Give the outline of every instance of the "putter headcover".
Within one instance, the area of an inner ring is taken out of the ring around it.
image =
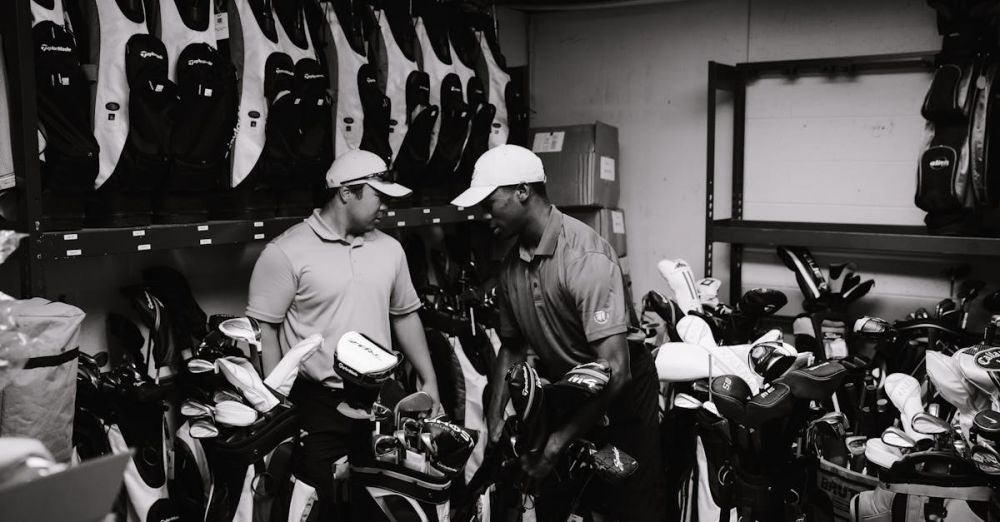
[[[764,317],[772,315],[787,304],[787,296],[782,292],[774,289],[756,288],[745,292],[737,304],[737,310],[745,314],[756,317]]]
[[[674,293],[676,302],[684,312],[702,311],[702,305],[690,266],[683,260],[679,259],[675,260],[663,259],[657,265],[658,269]]]
[[[402,361],[401,355],[393,352],[375,342],[365,335],[352,331],[344,334],[338,342],[334,356],[334,371],[346,382],[364,388],[377,390],[384,382],[392,377],[395,369]]]
[[[248,359],[237,357],[225,357],[216,360],[216,365],[227,381],[239,390],[247,401],[258,411],[267,412],[277,406],[280,402],[265,385]]]
[[[713,401],[722,417],[734,424],[742,424],[746,422],[746,405],[752,396],[749,386],[740,377],[733,375],[724,375],[714,378],[711,384],[711,389],[713,393]]]
[[[829,285],[822,273],[821,269],[809,251],[803,247],[778,246],[777,253],[782,262],[795,273],[797,283],[806,300],[805,308],[809,311],[815,311],[822,308],[820,302],[830,291]]]
[[[431,434],[433,452],[428,456],[430,465],[448,476],[455,476],[463,470],[475,447],[475,440],[467,430],[446,420],[443,416],[423,420],[423,432]]]
[[[607,360],[599,359],[593,362],[579,365],[572,368],[558,381],[554,383],[551,389],[553,393],[565,394],[567,399],[575,398],[586,399],[592,398],[600,394],[606,388],[611,376],[611,369]],[[577,407],[576,403],[571,407]]]
[[[795,399],[820,401],[827,400],[840,386],[847,375],[847,371],[844,366],[836,362],[827,361],[809,367],[791,370],[777,380],[787,385]]]
[[[265,379],[265,383],[276,391],[286,396],[289,394],[297,376],[301,363],[323,346],[323,337],[318,334],[313,334],[299,342],[286,353]]]
[[[911,419],[918,413],[924,411],[921,395],[920,384],[915,378],[909,375],[900,373],[894,373],[885,377],[884,388],[886,395],[900,413],[900,421],[906,434],[915,440],[925,439],[929,437],[915,431],[912,426]]]
[[[794,348],[780,341],[770,341],[754,344],[748,355],[748,362],[754,372],[761,376],[765,382],[770,382],[780,377],[792,367],[796,360],[797,353]]]
[[[632,475],[637,469],[639,464],[636,459],[611,444],[607,444],[602,448],[594,453],[591,457],[595,473],[602,479],[607,482],[612,483],[620,482]]]
[[[750,399],[746,407],[747,423],[752,427],[758,427],[769,421],[787,416],[792,412],[794,404],[794,398],[789,387],[779,381],[771,385]]]

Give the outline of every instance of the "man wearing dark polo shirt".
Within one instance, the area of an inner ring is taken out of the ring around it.
[[[269,243],[259,257],[251,277],[246,314],[262,322],[262,351],[265,373],[269,372],[285,353],[303,339],[319,332],[325,339],[321,349],[302,362],[302,371],[289,396],[299,408],[302,429],[306,432],[292,456],[292,469],[296,478],[317,490],[322,521],[338,519],[332,507],[334,462],[370,444],[371,425],[367,421],[351,419],[337,409],[343,398],[343,380],[334,372],[333,354],[340,337],[349,330],[359,332],[388,348],[393,338],[421,379],[421,388],[439,402],[437,383],[418,310],[421,304],[412,284],[403,248],[397,241],[376,228],[387,198],[409,195],[410,190],[391,181],[386,163],[373,153],[355,149],[337,158],[325,177],[330,197],[325,206]]]
[[[539,481],[548,475],[566,447],[575,439],[607,440],[639,461],[639,470],[622,484],[604,484],[591,488],[584,497],[607,507],[614,518],[623,521],[658,521],[664,519],[665,490],[658,435],[658,382],[652,358],[646,350],[630,350],[626,340],[627,316],[622,274],[613,248],[592,229],[572,217],[563,214],[547,200],[542,162],[532,151],[513,145],[502,145],[485,152],[475,165],[471,187],[451,203],[462,208],[480,205],[491,214],[490,229],[499,238],[517,237],[500,270],[498,289],[502,344],[488,393],[487,421],[491,443],[499,439],[503,423],[503,412],[509,396],[504,376],[509,366],[525,360],[527,345],[539,356],[539,374],[554,381],[574,366],[605,358],[612,368],[611,379],[601,399],[580,406],[567,424],[557,428],[549,437],[542,453],[521,460],[525,473]],[[598,427],[599,421],[606,412],[611,422],[607,428]],[[552,502],[543,490],[538,502]],[[572,499],[555,499],[566,507]]]

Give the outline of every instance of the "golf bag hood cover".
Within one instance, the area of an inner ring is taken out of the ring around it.
[[[794,398],[788,385],[777,381],[750,399],[746,407],[747,423],[753,426],[759,426],[769,421],[789,415],[792,411],[794,403]]]
[[[279,400],[265,385],[249,360],[241,357],[225,357],[216,360],[217,367],[227,381],[239,390],[247,401],[259,412],[268,412],[279,404]]]
[[[380,345],[368,337],[357,332],[346,332],[338,342],[334,356],[334,368],[336,372],[344,381],[364,388],[377,389],[387,380],[392,377],[394,371],[402,360],[401,355],[393,352]]]
[[[581,396],[589,398],[599,395],[607,385],[610,379],[612,371],[609,362],[602,359],[593,362],[579,365],[572,368],[558,381],[553,385],[555,389],[562,389],[575,392]]]
[[[736,375],[725,375],[714,378],[711,384],[713,395],[713,401],[716,405],[720,414],[729,421],[739,424],[746,423],[746,404],[751,398],[751,392],[748,384]]]
[[[534,368],[527,363],[523,362],[510,367],[505,378],[510,391],[511,401],[515,411],[522,421],[528,422],[544,414],[542,410],[543,402],[543,390],[540,378]]]
[[[620,450],[615,446],[608,444],[594,453],[592,457],[595,473],[606,482],[614,483],[621,482],[633,474],[638,468],[639,464],[637,460],[625,452]]]
[[[847,376],[847,370],[840,363],[828,361],[812,366],[790,371],[779,380],[789,387],[794,397],[798,399],[820,401],[827,400],[836,391]]]
[[[433,451],[429,458],[430,464],[443,473],[449,476],[454,476],[462,472],[476,445],[476,441],[467,430],[446,420],[444,416],[424,420],[422,431],[431,434]]]

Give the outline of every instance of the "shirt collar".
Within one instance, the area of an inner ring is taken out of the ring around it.
[[[305,221],[316,234],[322,239],[326,241],[337,242],[359,246],[365,241],[368,235],[355,237],[353,243],[349,243],[344,237],[331,227],[320,215],[320,209],[314,209],[313,213]]]
[[[563,219],[563,215],[553,204],[544,230],[538,244],[535,249],[533,254],[519,244],[519,254],[522,260],[529,263],[536,256],[544,256],[551,257],[555,252],[562,226]]]

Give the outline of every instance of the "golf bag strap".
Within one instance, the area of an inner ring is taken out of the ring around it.
[[[991,488],[984,486],[950,487],[944,487],[920,484],[901,483],[899,484],[887,484],[886,489],[893,492],[908,495],[970,501],[978,501],[985,502],[990,500],[991,496]]]
[[[77,358],[79,353],[79,348],[74,348],[56,355],[33,357],[28,359],[22,369],[24,370],[47,367],[53,367],[60,366]]]

